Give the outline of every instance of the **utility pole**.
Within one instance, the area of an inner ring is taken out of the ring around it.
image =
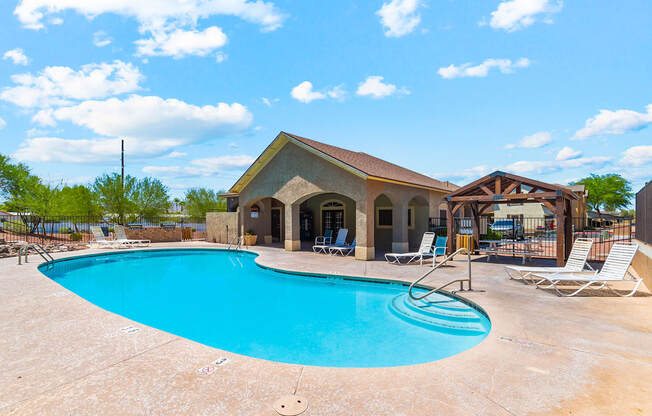
[[[124,192],[124,141],[122,138],[121,143],[121,184],[123,192]]]

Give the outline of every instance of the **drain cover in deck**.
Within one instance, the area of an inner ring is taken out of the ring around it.
[[[279,414],[283,416],[294,416],[299,415],[305,411],[308,406],[307,401],[304,397],[293,395],[287,395],[283,396],[276,401],[273,406],[274,410]]]

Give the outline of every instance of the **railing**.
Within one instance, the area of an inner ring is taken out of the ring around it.
[[[237,250],[241,248],[242,243],[245,237],[236,235],[230,242],[227,248],[227,250],[231,250],[232,249]]]
[[[408,293],[411,298],[415,300],[421,300],[432,294],[437,292],[453,284],[458,282],[460,283],[460,287],[459,291],[465,291],[464,287],[464,282],[468,282],[468,288],[466,291],[472,291],[471,257],[471,252],[465,248],[460,248],[439,263],[433,266],[430,270],[410,285]],[[421,282],[433,272],[453,258],[457,255],[463,253],[467,253],[468,273],[468,278],[456,279],[451,281],[437,288],[431,290],[421,296],[415,296],[412,292],[414,286]]]
[[[22,264],[21,259],[24,254],[25,263],[29,262],[28,261],[28,256],[30,247],[31,248],[44,259],[46,263],[54,262],[54,259],[45,248],[38,244],[26,244],[19,249],[18,256],[18,264],[20,265]]]

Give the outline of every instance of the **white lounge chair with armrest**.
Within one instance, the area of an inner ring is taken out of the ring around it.
[[[329,252],[332,256],[333,255],[339,254],[343,256],[347,256],[352,253],[355,249],[356,245],[356,239],[354,239],[352,243],[350,245],[338,246],[334,246],[329,248]]]
[[[419,250],[417,252],[399,253],[386,253],[385,256],[386,261],[393,263],[401,263],[401,259],[408,259],[406,263],[409,263],[418,259],[422,265],[424,257],[433,257],[432,247],[435,236],[435,232],[427,232],[423,235]]]
[[[319,244],[313,245],[313,252],[318,253],[328,254],[328,249],[332,247],[341,247],[346,245],[346,237],[348,233],[348,229],[344,228],[340,228],[338,232],[336,240],[334,244]]]
[[[121,225],[115,225],[114,229],[116,236],[116,242],[125,245],[135,247],[146,247],[150,245],[151,241],[146,239],[140,240],[136,240],[128,239],[124,227]]]
[[[333,233],[332,229],[327,229],[323,236],[319,236],[315,237],[314,245],[327,245],[332,243],[332,233]]]
[[[94,240],[90,242],[91,248],[111,248],[115,247],[115,240],[108,240],[104,234],[101,228],[97,226],[91,226],[90,229],[93,235]]]
[[[536,284],[538,288],[554,288],[558,295],[567,297],[574,296],[589,287],[595,285],[594,289],[601,289],[605,286],[611,290],[619,296],[626,297],[632,296],[638,289],[643,280],[634,276],[626,277],[629,273],[628,269],[635,255],[638,248],[638,244],[631,244],[615,243],[612,247],[606,260],[603,266],[599,272],[588,272],[582,273],[572,272],[568,273],[560,272],[552,274],[541,274],[535,273],[534,276],[540,279]],[[627,294],[623,295],[611,288],[608,284],[615,282],[631,282],[635,283],[634,289]],[[580,288],[570,293],[564,293],[559,290],[558,286],[566,284],[573,284],[576,283],[583,283]],[[541,286],[545,283],[550,283],[546,286]]]
[[[586,266],[590,271],[594,271],[588,263],[587,259],[592,248],[593,240],[584,238],[577,238],[574,243],[570,255],[564,267],[538,267],[516,266],[505,266],[505,270],[510,279],[521,280],[527,283],[536,283],[532,276],[533,274],[538,273],[583,272]]]

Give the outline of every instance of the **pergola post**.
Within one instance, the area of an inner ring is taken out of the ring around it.
[[[480,237],[479,226],[479,206],[478,202],[474,202],[471,204],[472,216],[473,240],[473,245],[472,249],[475,250],[479,249],[479,241]]]
[[[452,254],[456,250],[456,246],[454,233],[455,231],[453,213],[453,206],[452,202],[448,201],[447,204],[447,254]]]
[[[565,262],[569,258],[573,243],[572,216],[571,201],[565,198],[565,227],[564,231],[565,237]]]
[[[565,249],[564,245],[565,235],[565,217],[564,213],[565,203],[564,198],[557,195],[555,203],[556,236],[556,252],[557,266],[562,267],[565,265]]]

